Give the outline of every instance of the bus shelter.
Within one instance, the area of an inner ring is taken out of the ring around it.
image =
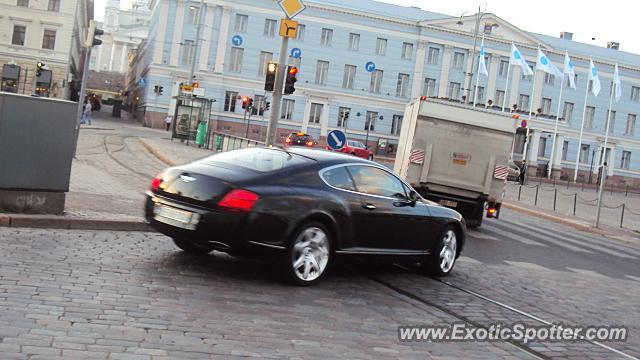
[[[209,143],[210,116],[212,100],[204,98],[187,95],[176,96],[176,108],[174,116],[172,135],[172,139],[176,138],[187,142],[188,143],[192,141],[198,145],[203,146]]]

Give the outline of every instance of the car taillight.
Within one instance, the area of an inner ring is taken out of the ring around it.
[[[313,147],[313,145],[314,145],[312,141],[308,141],[307,144],[308,147]]]
[[[240,189],[236,189],[228,193],[218,204],[219,206],[224,208],[242,211],[250,211],[258,200],[259,196],[252,192],[245,190]]]
[[[286,144],[289,144],[293,141],[289,138],[287,138],[285,141]]]
[[[151,185],[151,190],[156,191],[158,190],[163,180],[162,179],[161,175],[158,175],[152,180]]]

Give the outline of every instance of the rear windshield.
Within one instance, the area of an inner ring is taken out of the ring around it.
[[[239,166],[260,172],[271,172],[283,169],[289,167],[303,164],[313,161],[309,159],[298,155],[275,149],[257,148],[246,149],[238,150],[217,154],[204,159],[205,162],[210,162],[225,163]]]

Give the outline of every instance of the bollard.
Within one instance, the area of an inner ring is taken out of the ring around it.
[[[557,194],[558,192],[557,187],[554,192],[554,201],[553,210],[556,211],[557,201]]]
[[[534,205],[537,206],[538,201],[539,185],[537,185],[536,188],[536,192],[535,196]]]
[[[522,189],[522,185],[519,186],[518,197],[518,201],[521,201],[521,195]]]
[[[577,193],[575,193],[574,196],[574,201],[573,212],[573,216],[576,216],[577,202]]]
[[[569,190],[570,184],[570,180],[567,180],[567,190]]]
[[[622,211],[621,215],[620,228],[623,228],[623,224],[625,211],[626,204],[624,202],[622,205]]]

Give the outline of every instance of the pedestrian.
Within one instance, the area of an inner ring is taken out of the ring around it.
[[[165,118],[165,123],[166,131],[169,131],[171,126],[173,117],[171,115],[167,115]]]
[[[91,103],[92,102],[87,99],[86,98],[81,121],[81,124],[85,124],[85,121],[90,127],[91,123],[92,107]]]

